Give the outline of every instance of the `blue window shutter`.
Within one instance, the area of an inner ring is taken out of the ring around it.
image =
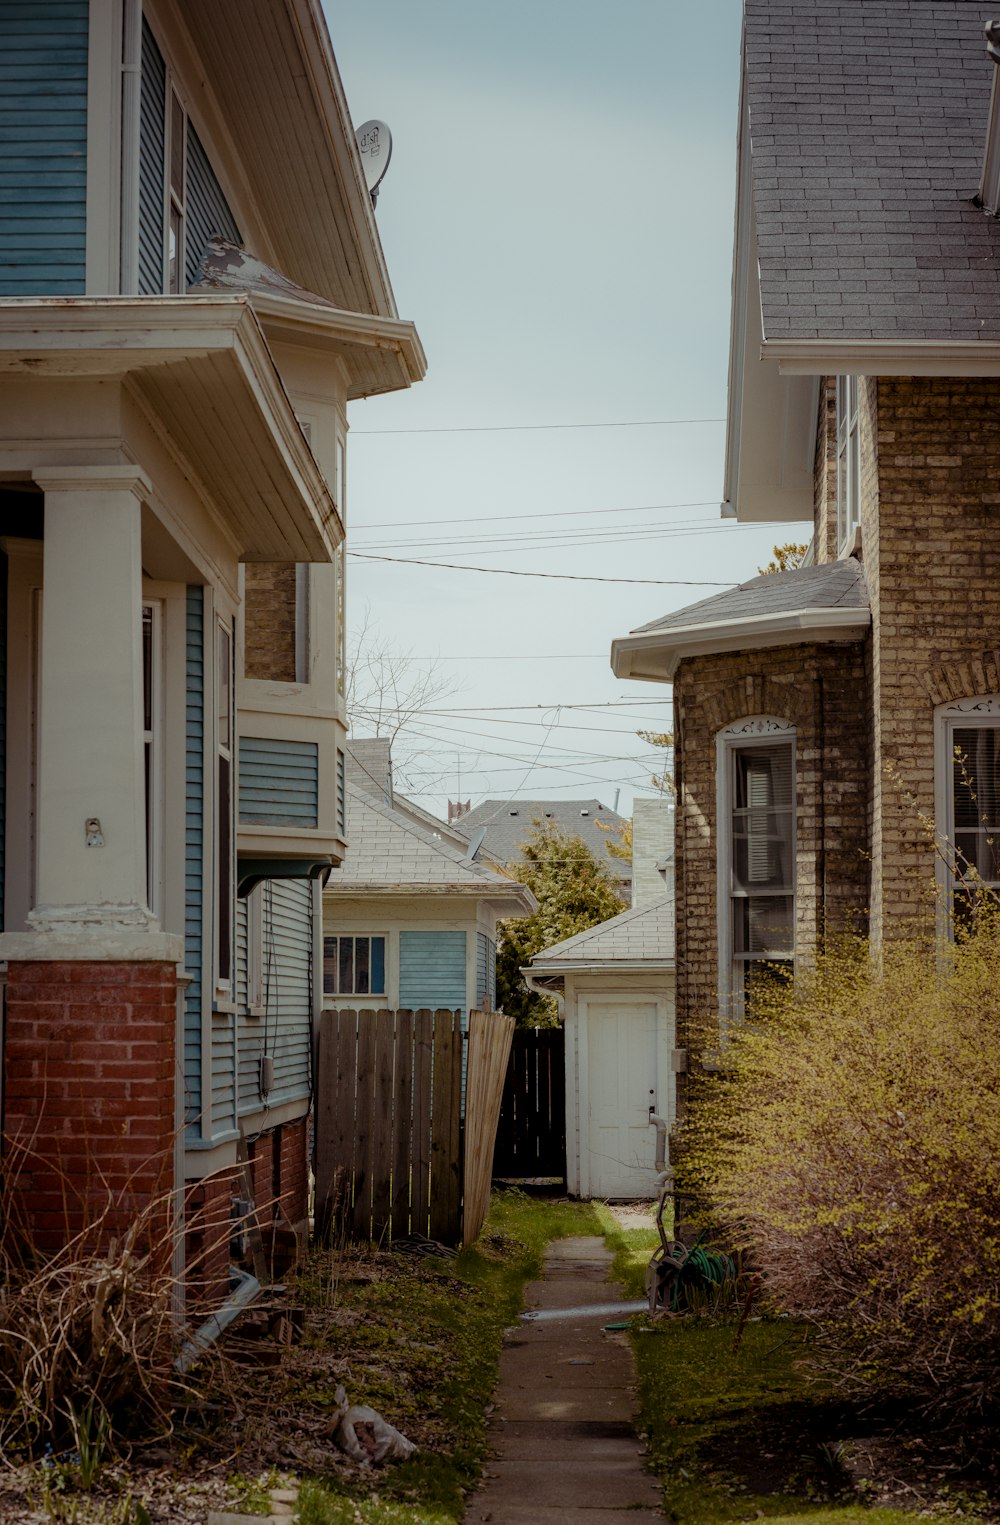
[[[86,163],[89,0],[34,0],[33,4],[3,2],[0,6],[0,271],[0,296],[79,295],[85,291],[86,255]]]
[[[238,246],[242,242],[240,232],[196,131],[189,121],[187,135],[186,213],[185,277],[188,287],[194,284],[210,238],[217,235]]]
[[[143,295],[162,294],[164,287],[164,208],[166,71],[164,61],[147,22],[143,20],[142,39],[140,113],[139,258],[139,292]]]

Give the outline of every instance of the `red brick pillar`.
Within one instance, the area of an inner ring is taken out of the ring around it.
[[[8,972],[5,1095],[5,1151],[11,1175],[13,1230],[22,1232],[28,1246],[52,1254],[80,1231],[93,1227],[95,1241],[124,1232],[140,1213],[151,1211],[148,1238],[162,1245],[169,1259],[170,1193],[174,1185],[176,964],[167,962],[11,961]]]

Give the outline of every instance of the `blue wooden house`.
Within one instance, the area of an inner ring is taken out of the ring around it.
[[[320,7],[308,0],[0,0],[0,700],[0,958],[6,962],[5,1147],[29,1235],[39,1248],[56,1247],[70,1229],[111,1210],[128,1213],[162,1193],[174,1199],[176,1269],[212,1214],[227,1218],[244,1138],[258,1195],[287,1227],[305,1218],[311,1024],[321,1004],[320,881],[345,855],[343,564],[347,411],[350,400],[410,386],[425,370],[416,330],[398,317],[344,93]],[[225,1244],[205,1281],[225,1281]]]

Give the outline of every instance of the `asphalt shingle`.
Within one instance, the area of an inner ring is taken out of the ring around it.
[[[532,965],[547,966],[560,963],[573,964],[581,962],[610,964],[645,962],[660,965],[673,962],[675,957],[674,898],[668,897],[646,908],[633,908],[538,953],[531,961]]]
[[[994,11],[979,0],[801,0],[778,6],[769,0],[745,0],[747,84],[752,174],[765,338],[1000,339],[1000,223],[976,204],[994,65],[986,57],[983,27]],[[813,269],[815,294],[789,286],[790,275]]]
[[[638,628],[635,634],[810,610],[841,608],[869,609],[870,603],[864,572],[859,560],[849,559],[755,577],[733,589],[707,598]]]

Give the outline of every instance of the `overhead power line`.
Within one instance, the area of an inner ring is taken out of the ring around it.
[[[512,515],[504,513],[472,517],[466,515],[441,519],[379,522],[372,524],[352,525],[353,529],[363,531],[393,528],[413,528],[452,524],[464,525],[473,523],[496,522],[506,523],[517,520],[591,516],[608,514],[658,512],[670,509],[719,508],[718,498],[707,500],[585,510],[550,511]]]
[[[566,580],[613,584],[731,588],[739,585],[732,581],[672,579],[626,578],[579,574],[549,573],[516,569],[492,568],[419,559],[388,556],[364,552],[348,551],[347,555],[356,559],[364,559],[396,564],[414,565],[438,569],[444,569],[551,580]]]
[[[633,420],[478,426],[458,426],[424,427],[397,429],[351,429],[352,437],[358,435],[402,435],[504,432],[552,431],[565,430],[586,430],[683,425],[717,424],[726,422],[725,417],[705,417],[644,420]]]

